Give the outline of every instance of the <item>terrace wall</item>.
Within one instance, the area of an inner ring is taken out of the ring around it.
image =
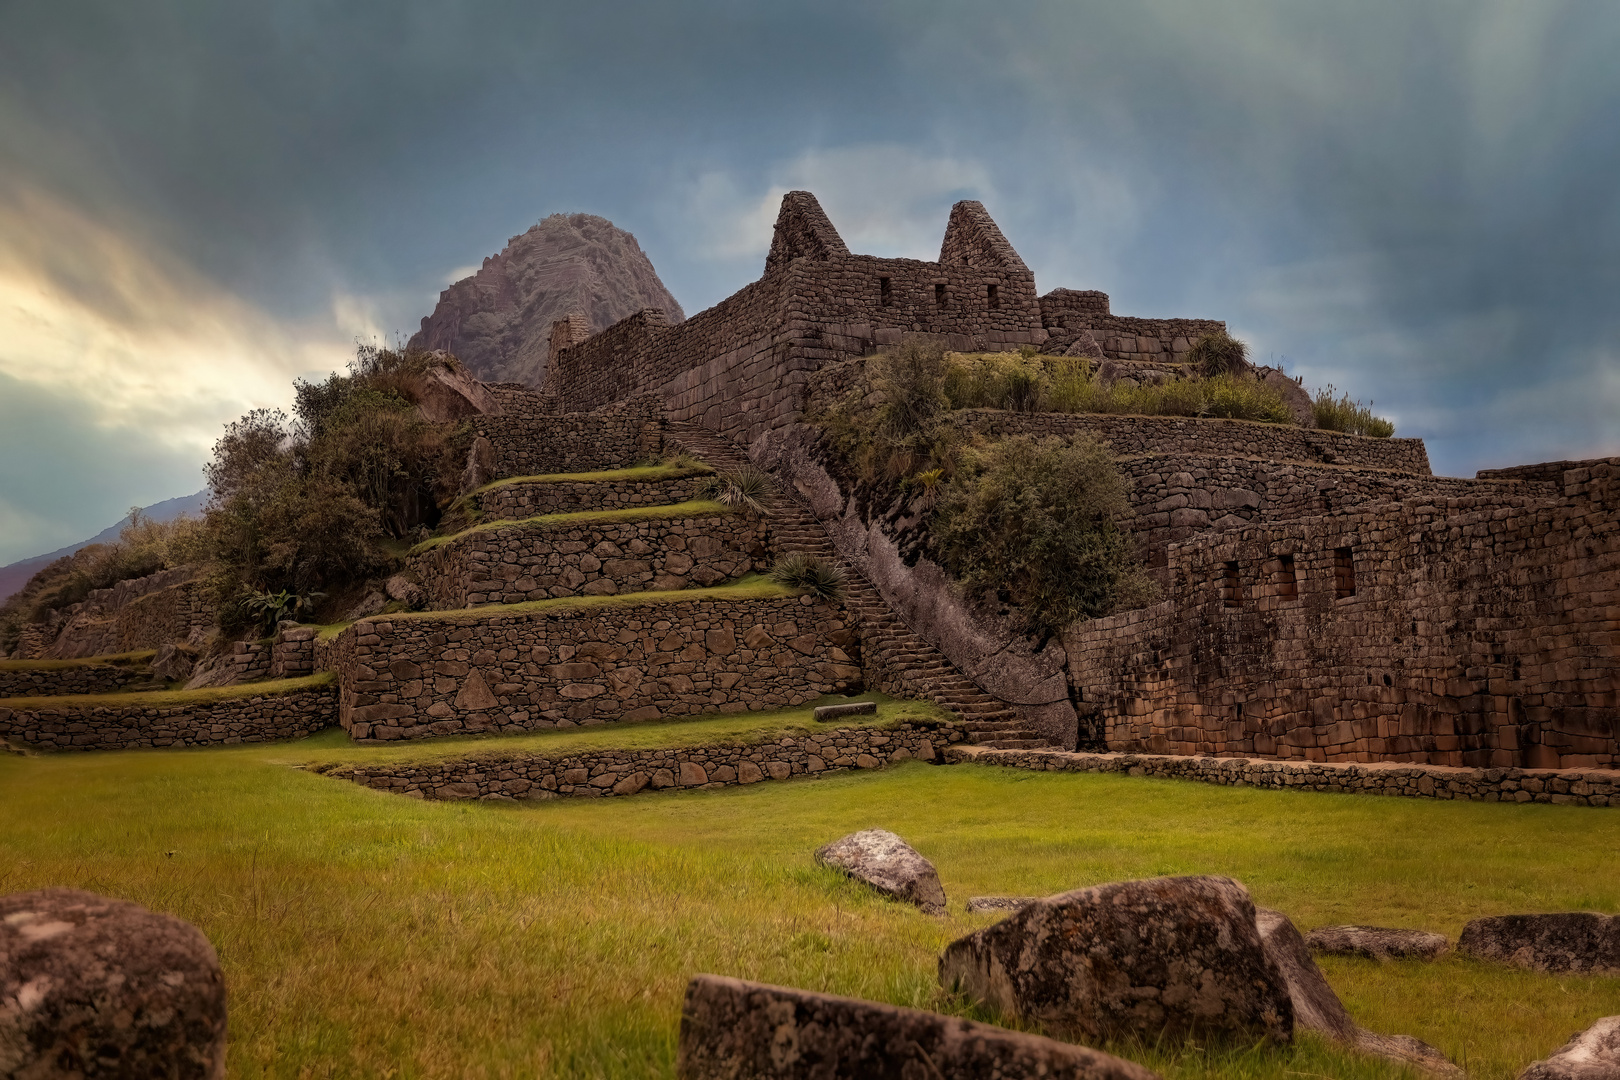
[[[730,744],[642,750],[591,750],[555,755],[528,753],[503,756],[498,760],[465,760],[399,764],[318,766],[315,771],[386,792],[423,799],[504,801],[580,797],[613,797],[668,789],[725,787],[800,776],[820,776],[852,769],[873,769],[907,760],[936,761],[943,748],[964,738],[956,724],[914,721],[891,728],[842,728],[801,736],[787,736],[769,744]]]
[[[1077,698],[1101,713],[1109,749],[1157,753],[1265,756],[1319,761],[1413,761],[1446,766],[1544,768],[1619,768],[1617,692],[1620,684],[1620,462],[1611,459],[1564,470],[1561,499],[1473,496],[1426,504],[1379,504],[1291,522],[1252,526],[1171,546],[1172,599],[1148,608],[1076,625],[1065,637],[1070,683]]]
[[[505,416],[478,416],[471,419],[475,434],[490,440],[493,474],[498,477],[607,470],[628,467],[640,461],[657,459],[663,451],[660,399],[647,396],[615,403],[594,412],[541,417]]]
[[[1039,298],[1042,323],[1049,335],[1042,351],[1122,360],[1152,362],[1180,362],[1200,336],[1211,333],[1225,333],[1226,325],[1223,321],[1196,319],[1151,319],[1111,315],[1108,295],[1100,292],[1057,289]]]
[[[737,513],[724,512],[696,517],[544,525],[520,523],[477,530],[407,560],[428,594],[432,608],[440,610],[577,595],[600,595],[714,585],[769,566],[769,535],[765,520]]]
[[[675,504],[692,498],[704,479],[703,475],[663,480],[647,480],[519,482],[504,484],[488,489],[478,496],[485,520],[509,520],[551,514]]]
[[[476,624],[456,615],[399,616],[362,621],[341,633],[327,654],[342,679],[341,722],[355,740],[415,738],[464,732],[533,730],[586,723],[782,708],[860,687],[858,641],[849,616],[838,606],[805,598],[660,600],[523,611],[480,610]]]
[[[101,663],[65,665],[60,662],[20,661],[0,661],[0,699],[44,695],[118,693],[132,684],[150,683],[154,677],[144,663]]]
[[[85,703],[67,697],[46,706],[14,708],[0,704],[0,740],[13,739],[25,747],[57,751],[221,745],[276,741],[306,736],[336,723],[337,697],[335,685],[275,695],[244,696],[185,705],[142,705],[138,700],[110,705]]]

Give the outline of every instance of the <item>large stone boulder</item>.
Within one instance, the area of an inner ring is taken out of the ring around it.
[[[447,359],[445,363],[432,365],[411,379],[408,391],[425,419],[434,422],[449,422],[477,415],[504,416],[502,406],[483,384],[466,371],[450,364]]]
[[[172,643],[160,645],[149,666],[152,672],[164,680],[172,682],[184,682],[190,678],[195,668],[195,662],[192,656]]]
[[[219,1078],[225,1075],[226,1005],[224,980],[216,952],[202,932],[182,920],[84,891],[57,888],[0,897],[0,1076],[35,1079],[112,1077]]]
[[[1357,1026],[1312,958],[1305,939],[1284,914],[1266,908],[1256,908],[1256,926],[1266,952],[1284,978],[1293,1008],[1295,1027],[1315,1031],[1328,1038],[1359,1051],[1416,1067],[1432,1075],[1459,1078],[1465,1073],[1437,1049],[1410,1036],[1377,1034]]]
[[[1459,953],[1548,973],[1620,973],[1620,917],[1588,912],[1496,916],[1476,919],[1466,925],[1457,944]]]
[[[1518,1080],[1620,1080],[1620,1015],[1601,1018],[1583,1031],[1572,1036],[1569,1042],[1548,1058],[1531,1064],[1519,1074]]]
[[[1226,876],[1163,877],[1103,885],[1036,900],[1001,922],[950,944],[941,959],[938,974],[944,987],[960,989],[1006,1014],[1037,1024],[1054,1034],[1087,1042],[1136,1037],[1149,1039],[1195,1037],[1228,1042],[1290,1042],[1295,1019],[1287,984],[1262,945],[1256,926],[1255,906],[1244,887]]]
[[[1434,959],[1448,951],[1450,941],[1443,935],[1419,930],[1352,925],[1320,927],[1305,934],[1305,943],[1314,952],[1335,955],[1352,955],[1383,960],[1416,958],[1421,959]]]
[[[953,1080],[984,1080],[1038,1076],[1050,1080],[1152,1080],[1156,1075],[1140,1065],[1092,1049],[980,1023],[902,1007],[709,975],[698,975],[688,986],[679,1032],[677,1075],[682,1080],[798,1080],[904,1080],[949,1077]]]
[[[930,914],[943,914],[946,907],[946,895],[934,865],[896,834],[880,829],[870,829],[848,835],[817,850],[815,861],[835,868],[891,897],[914,904]]]

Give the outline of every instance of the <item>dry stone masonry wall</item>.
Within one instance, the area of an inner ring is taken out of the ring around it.
[[[1056,289],[1039,298],[1041,320],[1049,336],[1042,350],[1048,353],[1089,356],[1117,360],[1154,363],[1180,363],[1197,339],[1207,334],[1226,332],[1226,323],[1216,320],[1177,319],[1147,319],[1112,315],[1106,292]]]
[[[645,397],[608,405],[595,411],[531,418],[504,416],[480,416],[473,418],[474,434],[490,440],[494,475],[505,477],[610,470],[658,459],[663,454],[661,404],[657,398]]]
[[[763,599],[678,599],[669,598],[523,611],[481,610],[475,623],[462,616],[400,616],[361,621],[339,635],[329,654],[342,679],[341,723],[358,742],[484,731],[515,732],[581,724],[787,707],[860,687],[858,641],[847,615],[837,605],[794,597]]]
[[[100,663],[65,665],[58,662],[0,661],[0,699],[31,696],[117,693],[134,684],[150,683],[154,676],[142,663]]]
[[[768,531],[764,520],[743,514],[720,512],[699,517],[655,518],[637,521],[533,524],[520,523],[476,530],[407,560],[427,591],[433,609],[449,609],[578,595],[600,595],[711,586],[769,566]]]
[[[513,520],[542,515],[675,504],[693,498],[703,478],[693,476],[659,480],[631,480],[516,482],[503,483],[479,493],[479,503],[486,520]]]
[[[709,789],[803,776],[819,776],[851,769],[872,769],[908,760],[936,761],[947,746],[962,740],[963,734],[951,724],[914,721],[894,728],[841,728],[800,736],[786,736],[766,744],[730,744],[646,750],[592,750],[552,755],[529,753],[490,759],[404,764],[317,766],[322,774],[408,797],[441,800],[479,799],[487,801],[573,797],[609,797],[672,789]]]
[[[115,704],[76,704],[70,697],[43,707],[10,708],[0,703],[0,740],[13,739],[26,747],[57,751],[222,745],[286,740],[310,735],[335,723],[337,698],[335,685],[276,695],[243,696],[183,705],[146,705],[136,700]]]

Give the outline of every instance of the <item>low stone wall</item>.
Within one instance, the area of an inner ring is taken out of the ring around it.
[[[533,388],[521,383],[484,383],[485,388],[500,406],[503,414],[508,417],[527,419],[536,419],[561,414],[562,410],[555,394]]]
[[[1219,785],[1499,802],[1570,804],[1593,806],[1620,806],[1620,771],[1571,769],[1461,768],[1400,763],[1305,763],[1266,759],[1195,757],[1035,750],[996,750],[973,746],[952,746],[943,755],[948,764],[971,762],[1042,771],[1109,773],[1191,780]]]
[[[508,604],[574,595],[601,595],[713,585],[768,567],[768,532],[764,520],[728,511],[697,517],[539,525],[522,523],[470,532],[453,541],[409,558],[407,564],[427,590],[432,608],[443,610],[489,604]]]
[[[0,661],[0,698],[71,694],[118,693],[132,684],[151,683],[154,677],[143,660],[139,662],[78,664],[66,665],[59,662],[17,661]]]
[[[500,477],[618,469],[661,457],[663,452],[661,399],[649,395],[611,404],[589,413],[571,413],[555,416],[478,416],[471,420],[475,435],[486,437],[491,443],[493,475]]]
[[[564,481],[505,483],[482,492],[478,497],[481,510],[486,520],[509,520],[548,514],[674,504],[693,498],[704,478],[700,475],[661,480]]]
[[[991,437],[1085,434],[1109,444],[1118,457],[1135,457],[1154,454],[1211,457],[1238,456],[1283,461],[1348,465],[1428,476],[1432,473],[1422,439],[1410,438],[1380,439],[1283,425],[1234,420],[1093,414],[1026,413],[976,409],[953,412],[952,421]]]
[[[684,592],[642,601],[509,612],[494,608],[479,610],[476,623],[454,614],[381,617],[360,621],[340,634],[327,653],[341,678],[341,723],[356,740],[413,738],[482,731],[516,732],[579,724],[788,707],[861,686],[857,637],[842,607],[806,597],[682,599]]]
[[[86,600],[55,614],[43,624],[34,624],[24,638],[20,652],[25,658],[75,659],[143,650],[185,640],[193,629],[213,626],[215,613],[204,583],[194,579],[195,568],[182,567],[124,581],[106,589],[92,591]]]
[[[329,685],[281,694],[233,697],[186,705],[144,705],[135,700],[114,704],[76,703],[70,697],[43,707],[9,708],[0,702],[0,739],[11,739],[31,748],[60,751],[217,745],[274,741],[303,737],[335,724],[337,711],[337,686]]]
[[[302,677],[315,672],[315,639],[318,629],[284,623],[270,640],[234,643],[232,653],[221,662],[234,668],[228,684]]]
[[[457,760],[408,764],[315,766],[311,771],[409,797],[442,800],[482,799],[486,801],[567,797],[613,797],[674,788],[714,788],[856,769],[873,769],[911,759],[935,762],[946,747],[965,738],[957,725],[947,722],[911,722],[892,728],[841,728],[764,744],[741,743],[648,750],[591,750],[553,756],[532,753],[491,759]]]

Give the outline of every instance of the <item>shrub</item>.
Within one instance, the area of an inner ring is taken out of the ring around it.
[[[752,466],[745,465],[733,470],[721,471],[705,479],[697,490],[698,497],[711,499],[727,506],[743,508],[760,515],[769,514],[774,506],[776,494],[769,475]]]
[[[843,567],[807,553],[796,552],[779,557],[769,572],[770,579],[785,587],[799,589],[816,597],[836,602],[842,600],[848,575]]]
[[[1184,361],[1192,370],[1204,376],[1237,375],[1244,373],[1248,368],[1248,347],[1243,341],[1230,337],[1224,330],[1203,335],[1194,342]]]
[[[835,447],[865,481],[902,479],[932,468],[952,469],[962,436],[946,418],[954,406],[945,389],[949,368],[943,347],[924,343],[910,343],[867,360],[861,377],[840,402],[812,416],[828,434]]]
[[[1374,416],[1371,411],[1371,402],[1364,405],[1345,394],[1335,397],[1335,388],[1329,385],[1314,396],[1312,404],[1316,426],[1320,429],[1354,434],[1378,438],[1388,438],[1394,434],[1394,424],[1386,419]]]
[[[965,456],[962,471],[950,482],[934,514],[933,543],[939,560],[969,594],[994,590],[1023,611],[1029,632],[1045,638],[1076,621],[1146,602],[1154,588],[1139,567],[1134,539],[1121,531],[1117,523],[1130,515],[1125,483],[1106,447],[1088,439],[1014,437]]]

